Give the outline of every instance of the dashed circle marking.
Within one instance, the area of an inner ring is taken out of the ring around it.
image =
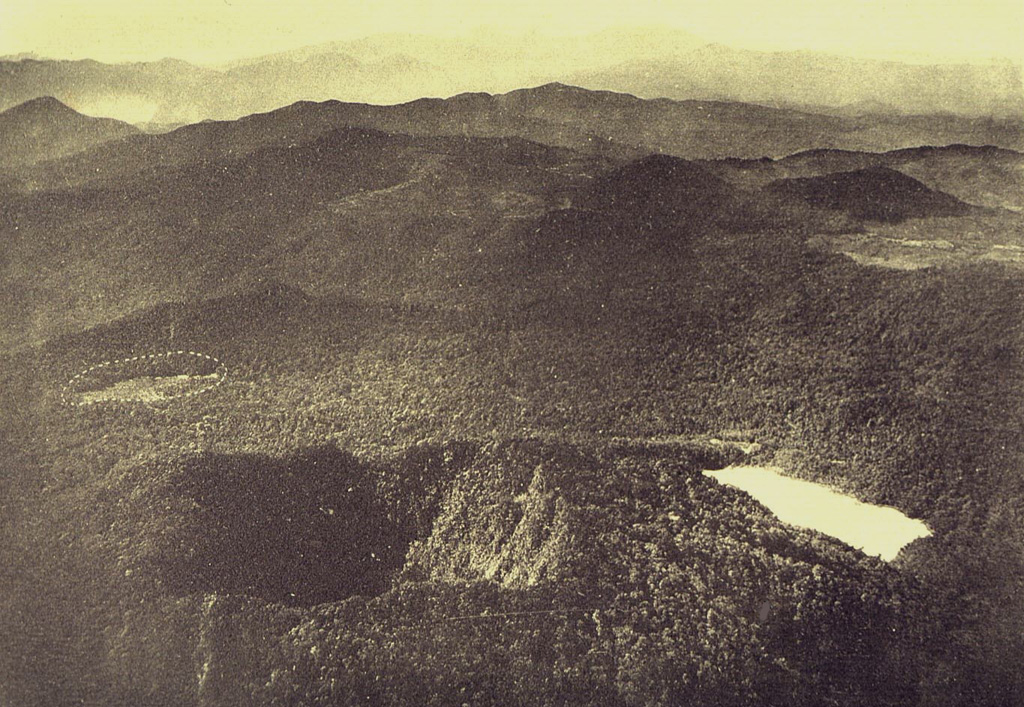
[[[190,391],[166,397],[160,402],[191,397],[210,391],[221,385],[226,378],[226,366],[220,359],[205,353],[189,350],[172,350],[158,353],[139,355],[118,359],[112,359],[92,365],[73,376],[61,389],[61,399],[63,404],[76,407],[98,404],[116,401],[112,400],[93,400],[77,401],[69,398],[69,394],[76,382],[96,370],[120,364],[178,356],[189,356],[210,361],[216,364],[216,381],[209,385]],[[146,402],[141,399],[125,398],[116,402]]]

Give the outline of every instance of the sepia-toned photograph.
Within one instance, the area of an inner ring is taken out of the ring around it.
[[[374,0],[0,0],[0,707],[1024,707],[1024,4],[1018,0]]]

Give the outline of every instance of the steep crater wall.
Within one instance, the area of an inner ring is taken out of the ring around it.
[[[387,591],[396,572],[403,566],[410,542],[429,530],[439,486],[434,474],[446,475],[445,465],[456,461],[450,450],[414,448],[387,465],[374,465],[331,447],[322,447],[281,458],[251,455],[198,454],[175,460],[160,482],[132,497],[133,549],[121,557],[127,569],[159,582],[170,594],[240,594],[290,605],[307,606],[356,596],[375,596]]]

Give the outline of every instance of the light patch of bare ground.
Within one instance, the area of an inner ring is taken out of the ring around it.
[[[840,253],[863,265],[902,270],[912,270],[981,261],[997,261],[1014,265],[1024,265],[1024,222],[1017,217],[1003,213],[998,218],[956,219],[921,219],[895,225],[881,224],[864,233],[824,234],[812,237],[808,244],[823,250]]]
[[[178,350],[131,356],[126,358],[106,360],[88,367],[75,375],[61,388],[61,399],[64,404],[78,406],[107,402],[139,402],[152,403],[197,395],[220,385],[225,380],[226,368],[218,359],[205,353],[188,350]]]
[[[916,270],[932,267],[936,264],[897,255],[891,256],[870,256],[855,252],[849,251],[843,251],[843,254],[862,265],[881,267],[900,270]]]
[[[194,395],[218,383],[221,377],[217,372],[205,375],[143,376],[119,381],[102,389],[80,393],[77,400],[78,404],[92,404],[106,402],[143,402],[152,403],[161,402],[188,395]]]

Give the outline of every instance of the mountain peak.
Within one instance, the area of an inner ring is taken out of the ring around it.
[[[43,96],[29,100],[0,113],[0,164],[5,168],[51,159],[75,153],[97,144],[136,133],[136,129],[129,125],[112,119],[84,116],[52,96]]]
[[[17,115],[36,116],[52,114],[62,114],[67,115],[77,113],[74,110],[53,96],[41,96],[27,101],[2,112],[8,115]]]
[[[626,105],[639,101],[637,97],[631,94],[616,91],[587,89],[583,87],[556,82],[551,82],[539,86],[514,90],[499,96],[499,100],[506,103],[588,106],[600,104],[605,105],[611,104]]]
[[[544,84],[531,88],[520,89],[510,93],[524,93],[544,95],[583,96],[591,97],[600,96],[611,96],[629,98],[636,98],[630,94],[619,91],[597,90],[555,81]]]
[[[586,93],[589,91],[580,87],[555,81],[556,82],[550,82],[536,87],[532,90],[539,92],[563,92]]]

